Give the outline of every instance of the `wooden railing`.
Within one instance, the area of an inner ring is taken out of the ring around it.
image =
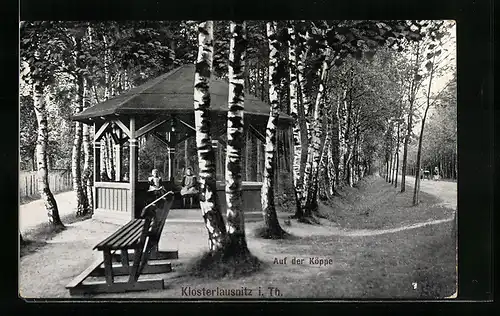
[[[95,207],[98,209],[102,209],[113,210],[130,213],[132,208],[130,204],[130,183],[110,182],[96,182],[95,185],[95,203],[96,203]]]

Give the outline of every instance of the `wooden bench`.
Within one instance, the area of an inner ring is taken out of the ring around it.
[[[165,222],[172,205],[174,193],[170,190],[143,208],[140,218],[132,220],[92,248],[103,253],[103,258],[96,261],[66,286],[72,295],[94,293],[105,293],[155,289],[163,289],[163,279],[157,279],[138,280],[142,274],[153,274],[166,273],[172,271],[170,262],[153,262],[156,260],[177,259],[178,255],[177,251],[158,251],[158,245]],[[85,282],[88,277],[101,277],[105,276],[105,281]],[[117,282],[114,276],[128,276],[128,280]]]

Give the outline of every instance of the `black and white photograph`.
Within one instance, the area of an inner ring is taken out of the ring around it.
[[[192,20],[20,21],[19,26],[19,265],[18,296],[23,299],[80,299],[199,300],[374,299],[450,300],[459,296],[457,236],[458,164],[457,121],[457,21],[451,20]]]

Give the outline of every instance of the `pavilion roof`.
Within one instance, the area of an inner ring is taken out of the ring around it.
[[[88,122],[93,118],[115,115],[167,115],[175,113],[183,113],[187,114],[194,111],[193,104],[195,66],[192,64],[187,65],[183,65],[167,73],[148,81],[142,85],[138,86],[110,99],[89,108],[73,116],[72,119],[77,121]],[[211,108],[212,111],[227,112],[228,96],[228,82],[217,78],[212,77],[210,82]],[[245,93],[245,115],[250,115],[256,118],[259,116],[268,117],[270,109],[270,105],[260,100],[251,94]],[[292,120],[290,116],[280,112],[280,122],[290,124]]]

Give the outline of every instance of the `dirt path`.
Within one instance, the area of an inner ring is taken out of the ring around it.
[[[456,210],[457,208],[457,189],[458,187],[457,182],[447,181],[421,180],[420,185],[421,191],[431,194],[438,197],[444,202],[441,204],[450,207]],[[414,188],[415,181],[415,177],[411,176],[405,176],[406,184],[412,188]],[[401,181],[401,175],[397,178]]]
[[[450,216],[443,219],[430,220],[409,225],[404,225],[399,227],[387,229],[343,229],[339,226],[333,225],[328,221],[322,221],[323,226],[330,226],[322,232],[326,235],[353,237],[376,236],[385,234],[396,233],[402,231],[414,229],[430,225],[435,225],[448,222],[454,220],[454,216]],[[423,180],[421,183],[421,191],[428,193],[439,198],[442,202],[437,205],[450,208],[456,211],[457,209],[457,182]],[[294,233],[300,236],[307,236],[308,234],[306,225],[302,229],[294,230]],[[406,185],[412,188],[414,187],[415,177],[407,176],[406,179]],[[401,176],[399,176],[399,181],[401,180]]]
[[[40,199],[35,201],[19,206],[19,212],[18,216],[19,222],[19,228],[22,233],[28,230],[32,229],[41,224],[46,223],[48,219],[46,210],[44,204],[43,200]],[[59,212],[61,217],[72,214],[76,212],[76,201],[75,194],[72,190],[68,192],[65,192],[54,195],[58,206]]]

